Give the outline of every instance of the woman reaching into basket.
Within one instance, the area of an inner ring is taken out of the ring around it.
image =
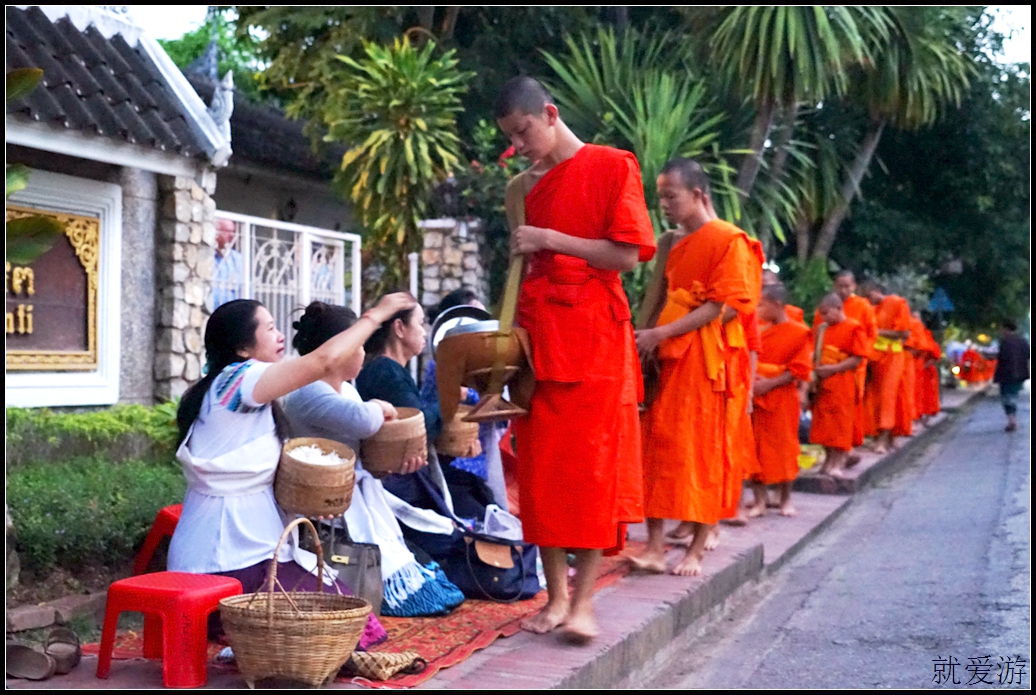
[[[400,527],[393,514],[381,482],[364,469],[361,461],[357,458],[355,487],[351,503],[344,516],[350,540],[355,543],[374,543],[380,548],[383,591],[382,615],[413,617],[445,614],[464,601],[464,596],[444,575],[436,563],[421,566],[407,548]],[[321,437],[339,441],[360,453],[360,441],[374,435],[387,420],[396,419],[396,408],[384,400],[373,399],[365,403],[349,381],[355,379],[363,365],[364,351],[362,347],[338,371],[289,394],[283,402],[295,436]],[[304,357],[355,325],[357,318],[351,309],[313,301],[293,327],[297,330],[292,345]],[[402,473],[410,473],[427,465],[426,458],[405,461]]]
[[[181,518],[170,543],[168,566],[171,571],[216,574],[238,578],[247,594],[261,588],[286,523],[274,499],[273,484],[285,428],[273,400],[337,372],[361,350],[364,342],[389,316],[416,304],[410,295],[399,293],[386,296],[354,326],[297,360],[284,361],[284,336],[278,331],[271,313],[255,300],[235,300],[219,306],[210,317],[204,334],[208,373],[185,393],[176,416],[181,440],[177,454],[188,482]],[[277,577],[287,590],[316,591],[315,556],[286,542],[277,558]],[[385,640],[387,634],[372,614],[360,642],[361,650]]]

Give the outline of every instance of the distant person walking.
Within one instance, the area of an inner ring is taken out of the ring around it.
[[[1000,343],[996,369],[993,378],[994,383],[999,385],[1001,399],[1008,422],[1005,428],[1005,432],[1014,432],[1017,428],[1016,412],[1018,395],[1025,381],[1030,378],[1029,366],[1030,348],[1028,342],[1017,333],[1017,325],[1012,321],[1005,321],[1002,326],[1003,330]]]

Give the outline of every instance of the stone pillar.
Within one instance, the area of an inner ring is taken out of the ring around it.
[[[204,327],[212,304],[206,301],[210,294],[215,262],[215,203],[212,197],[216,182],[215,173],[207,170],[199,177],[200,183],[188,177],[160,176],[159,181],[163,201],[156,252],[156,337],[154,371],[156,399],[166,399],[180,396],[202,375]]]
[[[155,383],[152,373],[155,348],[155,237],[159,199],[157,178],[154,173],[123,166],[115,179],[122,189],[122,210],[121,329],[119,402],[149,404],[154,403]]]
[[[446,218],[422,221],[421,226],[424,231],[424,247],[421,258],[422,264],[422,288],[421,303],[427,308],[434,306],[448,293],[463,286],[473,289],[483,303],[488,301],[487,277],[482,260],[483,234],[480,220],[458,220]]]

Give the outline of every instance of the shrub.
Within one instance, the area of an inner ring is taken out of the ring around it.
[[[175,418],[177,403],[172,401],[153,407],[138,405],[119,405],[92,412],[55,412],[48,409],[6,408],[7,432],[6,448],[8,469],[38,460],[42,462],[66,461],[76,457],[105,456],[111,464],[130,459],[149,459],[171,461],[177,437]]]
[[[142,541],[160,508],[182,501],[186,486],[182,473],[166,463],[129,460],[115,466],[102,457],[74,459],[63,463],[26,465],[7,473],[7,500],[15,531],[15,545],[24,569],[39,576],[58,566],[74,571],[85,565],[117,565],[128,561]]]

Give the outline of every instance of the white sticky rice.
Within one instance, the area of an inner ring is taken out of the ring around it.
[[[294,458],[300,461],[311,464],[320,465],[340,465],[344,462],[336,452],[325,453],[318,447],[314,445],[308,445],[295,448],[290,451],[290,455]]]

